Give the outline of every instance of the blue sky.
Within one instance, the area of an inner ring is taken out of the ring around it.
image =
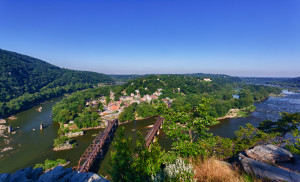
[[[0,0],[0,48],[36,57],[58,66],[66,68],[116,74],[173,73],[221,73],[240,76],[300,76],[300,0],[294,0],[156,0],[81,0],[35,0]]]

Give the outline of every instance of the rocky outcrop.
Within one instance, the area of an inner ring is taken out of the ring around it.
[[[293,158],[291,162],[279,163],[278,164],[281,168],[300,174],[300,156],[296,155],[293,155]]]
[[[274,145],[269,144],[267,145],[262,145],[256,146],[252,149],[248,150],[245,151],[248,156],[252,158],[263,162],[270,163],[287,162],[291,160],[293,156],[290,152],[282,148],[278,147]]]
[[[64,143],[63,145],[56,147],[55,146],[53,150],[55,151],[68,150],[73,148],[72,143],[71,145],[68,141],[67,143]]]
[[[65,169],[61,166],[57,166],[52,170],[43,174],[43,169],[41,168],[32,169],[31,167],[19,170],[13,174],[6,173],[2,174],[0,174],[0,181],[3,182],[20,182],[18,181],[27,182],[31,181],[40,182],[51,182],[49,181],[61,182],[109,182],[109,181],[98,175],[94,173],[79,173],[76,171],[72,171],[71,167]]]
[[[254,175],[259,178],[266,178],[274,181],[300,182],[300,173],[299,175],[300,167],[300,157],[296,155],[294,156],[288,151],[282,148],[271,145],[262,145],[254,147],[254,148],[241,153],[238,156],[238,162],[244,170],[248,174]]]
[[[296,173],[285,170],[281,168],[270,165],[263,162],[252,159],[245,156],[243,154],[239,154],[239,161],[241,164],[245,172],[248,174],[254,175],[259,178],[267,178],[273,181],[279,181],[296,182],[300,182],[300,175]]]
[[[9,150],[12,150],[13,148],[9,146],[10,147],[6,147],[1,150],[1,152],[5,152]]]
[[[65,134],[65,136],[67,136],[71,138],[71,137],[75,137],[84,135],[84,131],[80,131],[76,132],[73,133],[71,132]]]
[[[5,136],[3,135],[7,132],[7,128],[9,128],[5,125],[0,125],[0,137]]]
[[[0,119],[0,124],[6,124],[6,120],[4,119]]]

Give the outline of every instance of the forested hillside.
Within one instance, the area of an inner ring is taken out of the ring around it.
[[[57,67],[41,60],[24,55],[0,49],[0,116],[2,116],[17,112],[35,103],[70,92],[87,88],[98,83],[102,83],[115,82],[108,76],[100,73],[81,71],[76,71]]]
[[[241,78],[243,82],[251,84],[269,84],[276,85],[284,87],[300,87],[300,77],[292,78],[273,78],[253,77],[243,77]]]
[[[285,87],[296,87],[300,88],[300,77],[296,77],[298,78],[293,78],[285,79],[281,81],[268,82],[269,84],[273,84]]]
[[[122,91],[126,91],[127,94],[130,95],[130,93],[135,93],[135,90],[139,90],[141,96],[154,93],[158,88],[163,89],[163,93],[162,97],[168,97],[173,98],[179,95],[185,94],[184,95],[193,93],[197,94],[204,93],[209,93],[223,89],[220,87],[222,87],[229,83],[231,84],[240,82],[239,78],[227,76],[221,75],[223,76],[218,76],[210,77],[212,81],[206,81],[202,80],[208,75],[202,76],[204,75],[198,76],[198,74],[192,75],[150,75],[146,77],[142,77],[128,82],[128,83],[122,85],[115,90],[116,96],[120,96]]]
[[[225,75],[218,75],[204,74],[198,73],[200,74],[176,75],[152,75],[132,80],[127,83],[117,87],[113,88],[115,92],[115,100],[118,100],[119,97],[126,93],[128,96],[138,90],[141,96],[154,93],[158,89],[162,89],[159,99],[162,99],[168,97],[174,100],[171,107],[175,110],[178,110],[184,107],[189,109],[197,106],[200,101],[204,98],[209,98],[211,101],[209,114],[214,117],[223,117],[229,110],[234,108],[241,109],[251,106],[255,102],[262,100],[268,97],[271,92],[277,94],[281,92],[280,88],[257,85],[250,84],[250,85],[242,83],[240,79],[236,77],[232,77]],[[238,99],[233,97],[234,94],[239,95]],[[208,78],[212,81],[204,81],[204,78]]]

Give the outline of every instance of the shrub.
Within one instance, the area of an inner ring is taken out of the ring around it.
[[[46,159],[44,163],[45,164],[36,164],[34,168],[42,167],[44,171],[45,170],[48,170],[52,168],[57,166],[66,164],[68,162],[64,159],[51,160],[47,159]]]

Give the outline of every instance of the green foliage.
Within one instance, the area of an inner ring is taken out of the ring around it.
[[[154,177],[152,177],[152,181],[156,182],[160,182],[164,181],[169,182],[190,182],[195,180],[193,178],[195,173],[191,164],[190,164],[185,160],[181,158],[176,158],[174,162],[175,163],[171,163],[167,164],[165,168],[161,171]]]
[[[134,121],[135,119],[135,112],[138,105],[137,103],[132,103],[131,105],[125,108],[123,112],[119,115],[119,121],[121,122],[130,121]]]
[[[146,102],[143,102],[137,106],[136,112],[138,115],[139,116],[143,118],[156,116],[158,113],[154,106],[155,105],[152,105]]]
[[[98,126],[100,121],[99,118],[97,111],[103,109],[103,105],[99,102],[96,106],[85,107],[86,101],[90,100],[91,98],[95,98],[106,95],[109,95],[109,87],[97,87],[95,88],[89,89],[79,92],[74,93],[70,96],[66,98],[65,98],[60,102],[55,105],[52,110],[53,116],[53,120],[60,123],[67,123],[70,121],[74,120],[75,124],[80,128],[87,127],[93,127]]]
[[[300,114],[299,112],[295,113],[291,113],[283,112],[281,113],[280,114],[281,118],[276,121],[266,120],[260,123],[258,129],[268,133],[273,133],[277,132],[282,134],[280,135],[283,137],[287,134],[285,133],[291,132],[297,130],[297,127],[300,126]]]
[[[229,92],[233,91],[233,85],[226,85],[217,91],[209,92],[209,94],[205,93],[188,94],[183,96],[178,96],[172,103],[172,107],[175,111],[180,110],[181,107],[185,107],[188,105],[193,108],[196,107],[203,97],[207,98],[211,100],[208,110],[209,115],[217,118],[225,116],[229,111],[231,109],[236,108],[240,109],[247,108],[246,111],[251,112],[255,110],[255,106],[252,106],[254,102],[259,101],[268,97],[270,93],[275,93],[280,92],[280,89],[257,85],[247,85],[243,86],[239,93],[240,98],[238,99],[231,96],[230,100],[229,97]],[[224,95],[227,95],[228,97],[224,98]]]
[[[111,78],[103,74],[91,72],[77,71],[63,69],[40,60],[27,56],[3,50],[0,49],[0,94],[0,116],[3,116],[20,111],[42,101],[51,99],[51,98],[59,96],[65,93],[68,93],[88,88],[95,84],[100,83],[114,82]]]
[[[240,128],[239,130],[235,132],[236,137],[233,139],[234,145],[235,153],[239,152],[254,146],[260,144],[264,143],[271,140],[272,139],[273,139],[278,135],[275,133],[270,135],[256,128],[250,124],[246,124],[246,126],[245,128],[240,126]]]
[[[37,168],[42,167],[44,171],[47,170],[48,170],[57,166],[66,164],[68,162],[64,159],[62,159],[52,160],[46,159],[44,163],[45,164],[36,164],[34,168],[34,169]]]
[[[54,139],[54,145],[52,146],[56,147],[59,147],[63,145],[67,142],[70,141],[70,138],[66,136],[62,136],[56,139]]]
[[[105,99],[106,103],[107,106],[111,100],[109,95],[107,95]]]
[[[250,124],[247,124],[246,127],[240,127],[240,129],[235,132],[236,137],[232,138],[225,138],[217,136],[210,137],[198,141],[198,147],[200,151],[202,151],[201,155],[205,156],[214,157],[221,159],[229,158],[238,153],[245,150],[260,144],[266,143],[273,140],[273,139],[277,137],[277,134],[269,134],[262,132],[264,131],[259,130]]]
[[[295,142],[292,142],[288,141],[286,147],[288,149],[293,153],[300,155],[300,130],[296,129],[297,130],[292,131],[292,134],[295,139]]]
[[[109,172],[114,182],[115,181],[150,181],[152,176],[156,174],[160,169],[162,162],[162,158],[163,154],[159,145],[155,143],[150,146],[150,149],[146,148],[144,139],[140,133],[138,133],[138,138],[135,145],[131,143],[133,139],[124,137],[124,127],[122,127],[118,133],[118,135],[113,144],[114,149],[111,153],[111,157],[110,164],[111,168]]]
[[[58,130],[58,135],[62,135],[69,132],[71,130],[67,127],[60,127]]]
[[[180,111],[175,111],[171,109],[164,115],[165,121],[163,126],[167,136],[174,139],[173,145],[172,143],[173,148],[180,156],[185,157],[196,156],[203,153],[200,149],[198,144],[194,142],[195,139],[202,140],[209,138],[212,134],[208,133],[208,126],[211,126],[214,121],[212,117],[208,115],[208,108],[209,100],[203,98],[202,100],[196,108],[192,108],[188,106],[182,107]]]
[[[163,89],[163,97],[167,97],[174,98],[183,94],[198,93],[211,92],[216,91],[221,89],[220,85],[215,82],[208,82],[200,81],[200,77],[189,76],[185,75],[151,75],[135,79],[128,82],[115,89],[115,93],[121,93],[124,89],[129,96],[133,92],[134,94],[137,89],[140,91],[141,96],[148,94],[152,94],[158,90],[159,88]],[[180,88],[180,91],[177,89]]]

